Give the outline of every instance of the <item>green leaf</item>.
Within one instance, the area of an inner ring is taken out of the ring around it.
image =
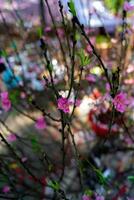
[[[51,164],[49,164],[48,167],[49,172],[51,172],[53,168],[53,165]]]
[[[89,56],[86,56],[84,51],[85,50],[81,49],[78,54],[78,55],[80,59],[80,64],[82,67],[87,66],[90,62]]]
[[[89,189],[88,189],[83,193],[88,196],[89,196],[89,197],[93,195],[93,191]]]
[[[49,65],[48,63],[46,67],[48,71],[52,72],[53,71],[53,67],[52,64],[49,63]]]
[[[11,101],[13,104],[17,104],[19,102],[20,92],[21,91],[15,90],[14,90],[10,92],[9,97]]]
[[[41,38],[43,34],[43,31],[41,27],[38,27],[37,32],[38,36]]]
[[[71,12],[73,16],[76,16],[76,12],[75,7],[73,0],[70,0],[70,2],[68,2],[69,11]]]
[[[133,184],[134,182],[134,176],[128,176],[128,180],[132,182]]]
[[[1,56],[5,57],[6,59],[7,55],[7,52],[4,50],[1,51]]]
[[[98,169],[94,168],[94,170],[98,179],[99,183],[103,185],[106,185],[106,179],[103,175],[101,171]]]
[[[38,140],[37,137],[33,136],[31,137],[30,135],[30,139],[32,146],[33,151],[36,153],[39,152],[37,153],[41,152],[41,145],[40,145]]]
[[[75,40],[78,41],[80,40],[81,36],[77,31],[75,34]]]
[[[60,189],[60,184],[56,181],[51,181],[49,185],[50,187],[57,191]]]

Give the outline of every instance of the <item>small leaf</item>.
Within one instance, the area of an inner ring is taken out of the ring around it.
[[[94,170],[98,179],[99,183],[103,185],[106,185],[106,178],[105,178],[100,170],[95,168]]]
[[[89,189],[88,189],[83,193],[88,196],[89,196],[89,197],[93,195],[93,191]]]
[[[2,50],[0,54],[0,56],[2,56],[6,58],[7,56],[7,52],[4,50]]]
[[[53,168],[53,165],[51,164],[49,164],[48,167],[49,172],[51,172]]]
[[[32,143],[32,148],[35,153],[41,152],[41,147],[38,141],[37,137],[33,136],[31,138],[30,136],[31,145]]]
[[[134,176],[128,176],[128,180],[132,182],[133,184],[134,182]]]
[[[87,66],[90,62],[89,56],[86,56],[83,49],[81,49],[78,54],[78,55],[80,59],[80,63],[81,61],[80,65],[83,66]]]
[[[48,63],[46,67],[48,71],[52,72],[53,71],[53,67],[52,64],[49,63],[49,65]]]
[[[12,103],[17,104],[19,102],[20,92],[21,91],[15,90],[14,90],[10,92],[9,97]]]
[[[57,191],[60,189],[60,184],[56,181],[51,181],[49,185],[50,187]]]
[[[68,2],[69,11],[71,12],[73,16],[76,16],[76,12],[75,7],[73,0],[70,0],[70,2]]]
[[[41,38],[43,34],[42,28],[40,27],[38,27],[37,32],[38,36]]]

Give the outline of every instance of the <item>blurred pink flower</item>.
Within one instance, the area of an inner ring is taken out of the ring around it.
[[[2,92],[0,95],[1,96],[2,108],[6,111],[10,110],[11,106],[11,100],[10,102],[8,92],[4,91],[6,92]]]
[[[24,99],[26,98],[26,93],[22,92],[21,91],[20,96],[23,100]]]
[[[109,92],[110,92],[110,87],[109,83],[106,83],[105,88],[106,86],[106,91]]]
[[[17,137],[16,139],[16,135],[11,133],[12,134],[8,135],[7,140],[10,142],[12,142],[16,141]]]
[[[86,80],[91,83],[95,83],[96,82],[96,78],[95,77],[93,74],[90,74],[86,76]]]
[[[4,92],[2,92],[1,95],[0,95],[2,100],[8,99],[9,97],[8,92],[6,91]]]
[[[7,100],[2,101],[2,107],[5,111],[9,111],[11,107],[11,103],[10,100],[7,99]]]
[[[62,28],[58,28],[57,31],[58,34],[60,38],[63,38],[64,36],[64,30]]]
[[[4,62],[3,58],[0,58],[0,63],[4,63]]]
[[[88,196],[84,194],[82,197],[82,200],[92,200],[91,197]]]
[[[90,53],[88,54],[92,53],[93,50],[92,49],[90,45],[87,45],[86,48],[87,53]]]
[[[127,106],[128,106],[129,102],[129,100],[127,98],[127,94],[122,92],[121,92],[115,96],[113,100],[113,103],[117,111],[121,112],[122,113],[125,111]]]
[[[58,104],[58,109],[63,111],[65,113],[69,113],[70,109],[69,111],[69,106],[73,103],[71,101],[66,98],[62,97],[60,98],[59,98],[57,102]]]
[[[38,118],[35,124],[35,127],[40,130],[42,130],[46,128],[46,122],[43,116],[42,116]]]
[[[134,9],[134,5],[132,5],[127,1],[125,1],[123,7],[125,11],[133,11]]]
[[[29,159],[26,157],[25,157],[21,158],[22,163],[23,162],[25,162]]]
[[[8,193],[10,191],[10,187],[7,185],[5,185],[2,190],[4,194],[5,193]]]
[[[81,102],[80,98],[79,100],[78,98],[75,103],[75,106],[80,106]]]
[[[52,28],[48,26],[47,26],[44,31],[47,32],[51,32],[52,30]]]
[[[103,196],[97,195],[95,200],[105,200],[105,198]]]
[[[126,137],[125,139],[124,137],[124,142],[128,145],[132,145],[133,143],[132,139],[128,137]]]

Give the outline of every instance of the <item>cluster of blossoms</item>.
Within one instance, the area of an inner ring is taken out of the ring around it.
[[[81,102],[81,101],[77,99],[76,101],[73,101],[65,97],[60,97],[57,101],[58,109],[63,111],[65,113],[69,113],[70,112],[70,108],[69,107],[74,104],[75,106],[79,106]]]
[[[2,107],[5,111],[9,111],[11,107],[11,102],[9,98],[9,95],[7,91],[3,92],[0,94],[1,99]]]
[[[69,99],[62,97],[60,98],[59,98],[57,102],[58,106],[58,109],[63,111],[65,113],[69,113],[70,109],[69,111],[69,107],[72,103]]]
[[[115,96],[113,100],[114,108],[115,106],[116,110],[122,113],[125,112],[126,109],[130,102],[127,98],[127,94],[122,92],[121,92]]]
[[[124,6],[123,6],[125,11],[133,11],[134,9],[134,5],[131,5],[131,3],[127,1],[124,2]]]

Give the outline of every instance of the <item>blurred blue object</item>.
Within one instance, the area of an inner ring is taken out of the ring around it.
[[[19,86],[20,81],[21,83],[21,78],[18,76],[14,75],[12,71],[10,70],[12,69],[7,68],[2,74],[2,79],[5,84],[8,90],[9,89],[13,89]]]

